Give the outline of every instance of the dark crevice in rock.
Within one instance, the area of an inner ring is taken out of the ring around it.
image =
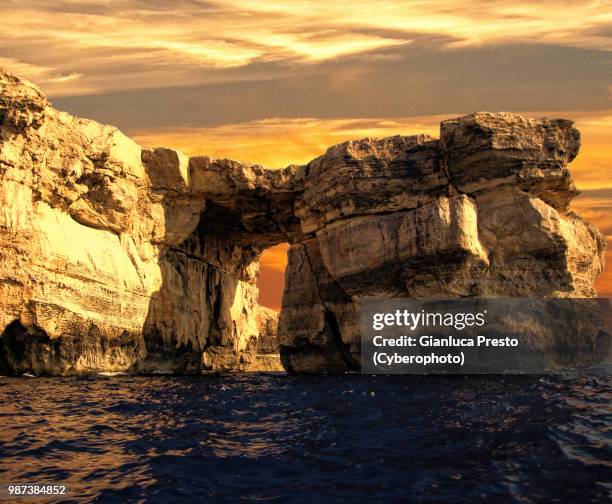
[[[325,322],[324,331],[331,336],[331,343],[342,359],[349,370],[358,370],[359,368],[352,357],[350,351],[350,346],[343,342],[337,318],[335,314],[330,308],[323,295],[317,274],[315,273],[308,249],[304,246],[304,254],[306,258],[308,266],[315,281],[318,295],[325,312]]]
[[[336,349],[338,350],[348,369],[354,371],[359,371],[360,367],[359,362],[355,361],[350,350],[350,345],[344,343],[338,322],[335,314],[330,310],[326,308],[325,313],[325,324],[327,329],[331,336]]]

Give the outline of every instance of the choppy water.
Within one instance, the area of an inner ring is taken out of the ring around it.
[[[277,374],[189,377],[0,378],[1,417],[0,424],[1,482],[53,480],[69,484],[71,496],[61,502],[289,502],[293,503],[368,502],[526,502],[600,503],[612,501],[612,377],[602,374],[539,377],[341,376],[293,377]]]

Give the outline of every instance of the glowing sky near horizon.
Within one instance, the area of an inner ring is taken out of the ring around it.
[[[37,83],[60,109],[118,126],[146,146],[164,145],[182,149],[187,153],[237,158],[275,167],[305,162],[321,154],[330,145],[353,138],[424,132],[437,136],[439,120],[478,110],[506,110],[538,117],[542,115],[573,118],[582,134],[582,151],[570,168],[583,194],[574,207],[612,240],[612,11],[610,1],[438,0],[373,1],[369,0],[277,0],[271,1],[219,0],[4,0],[0,8],[0,65]],[[278,309],[286,250],[281,246],[266,253],[262,261],[262,298],[265,304]],[[608,269],[597,284],[600,292],[612,294],[612,250],[608,250]]]

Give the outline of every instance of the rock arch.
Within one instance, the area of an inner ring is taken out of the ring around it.
[[[170,149],[144,150],[116,129],[56,111],[35,85],[0,71],[0,331],[44,335],[48,342],[73,341],[70,353],[60,345],[46,366],[32,371],[62,374],[96,371],[190,371],[246,369],[253,357],[258,333],[256,276],[259,256],[265,248],[281,242],[291,243],[279,329],[283,365],[293,372],[345,371],[359,369],[359,305],[368,296],[454,297],[465,296],[594,296],[593,283],[603,267],[604,241],[600,233],[568,208],[577,193],[566,165],[579,151],[579,133],[568,120],[529,119],[509,113],[478,113],[442,122],[439,140],[423,135],[352,141],[337,145],[306,165],[274,170],[230,160],[187,156]],[[2,364],[14,373],[26,368],[8,365],[5,357]]]

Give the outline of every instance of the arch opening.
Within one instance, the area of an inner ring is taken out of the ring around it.
[[[285,282],[285,273],[287,266],[287,252],[290,245],[285,242],[270,247],[264,250],[259,259],[259,271],[256,284],[259,290],[258,299],[258,316],[259,336],[257,344],[258,359],[264,359],[279,355],[278,320],[280,313]]]

